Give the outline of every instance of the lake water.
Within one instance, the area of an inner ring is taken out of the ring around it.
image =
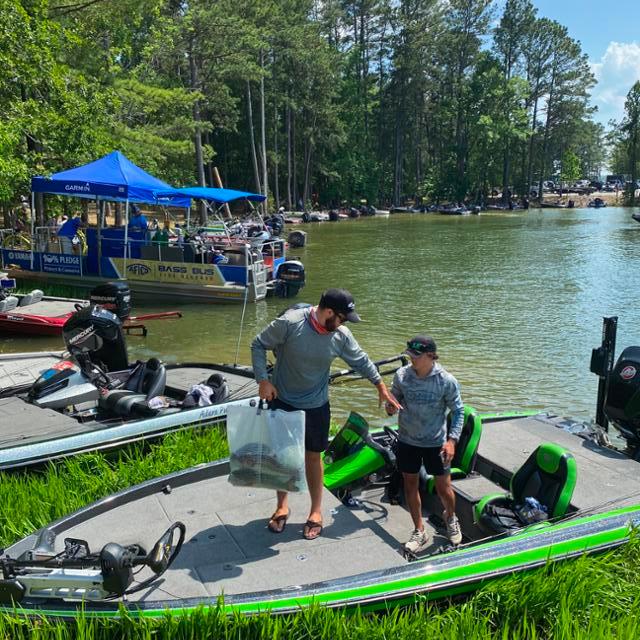
[[[631,219],[631,209],[611,208],[604,209],[544,210],[464,216],[405,214],[301,226],[309,234],[307,247],[290,252],[305,262],[308,284],[295,301],[316,303],[324,287],[345,287],[353,292],[362,322],[349,328],[374,360],[401,352],[407,339],[417,333],[430,333],[437,342],[442,364],[459,379],[464,401],[482,410],[541,409],[585,419],[593,417],[598,379],[588,371],[591,349],[601,342],[602,315],[619,315],[618,352],[627,345],[640,345],[639,303],[640,299],[640,225]],[[128,338],[132,359],[158,356],[167,361],[200,361],[231,362],[250,363],[249,345],[254,335],[289,304],[289,300],[269,299],[247,307],[240,335],[241,305],[183,305],[181,320],[149,322],[149,336]],[[376,426],[384,421],[383,411],[377,407],[375,390],[367,381],[333,387],[331,399],[335,419],[341,421],[351,408],[360,411]],[[60,339],[1,339],[0,353],[60,348]],[[139,313],[155,309],[134,304]],[[171,309],[171,303],[156,309]]]

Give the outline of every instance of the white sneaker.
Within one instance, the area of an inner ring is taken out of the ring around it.
[[[450,518],[446,512],[444,514],[446,523],[447,535],[450,541],[454,545],[459,545],[462,541],[462,535],[460,526],[459,521],[455,513],[450,516]]]
[[[429,546],[429,537],[425,530],[421,530],[415,529],[411,535],[409,541],[404,546],[405,550],[413,554],[418,554]]]

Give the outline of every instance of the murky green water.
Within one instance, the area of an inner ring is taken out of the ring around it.
[[[640,342],[640,250],[640,225],[631,219],[631,209],[540,210],[463,217],[416,214],[308,225],[308,247],[294,251],[306,264],[308,284],[297,300],[315,303],[324,287],[339,286],[352,290],[363,322],[351,327],[360,343],[375,360],[399,352],[410,335],[427,331],[438,341],[442,364],[460,380],[464,401],[482,409],[545,409],[582,418],[592,417],[598,380],[588,370],[591,348],[600,344],[602,315],[619,315],[618,349]],[[287,305],[286,300],[270,299],[246,308],[243,331],[239,336],[242,307],[233,305],[184,306],[182,320],[150,323],[148,338],[130,337],[132,357],[160,356],[168,361],[234,361],[239,342],[238,362],[249,363],[249,344],[254,335]],[[384,414],[377,407],[375,390],[366,382],[335,387],[332,393],[334,416],[340,421],[352,407],[379,424]],[[35,350],[60,347],[57,339],[2,339],[1,352]]]

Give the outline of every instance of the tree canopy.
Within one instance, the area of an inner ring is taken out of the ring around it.
[[[268,193],[271,206],[316,202],[328,205],[365,200],[383,205],[424,198],[439,200],[482,199],[495,188],[525,195],[551,176],[570,175],[597,176],[603,161],[603,128],[594,123],[588,95],[595,81],[583,51],[564,26],[538,15],[530,0],[450,0],[447,5],[437,0],[191,0],[0,0],[0,65],[0,109],[0,204],[10,205],[27,192],[31,175],[51,173],[86,162],[118,148],[144,169],[177,186],[191,184],[214,185],[214,167],[218,167],[225,186]],[[638,140],[637,98],[630,97],[625,136]]]

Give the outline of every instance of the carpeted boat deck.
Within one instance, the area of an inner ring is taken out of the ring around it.
[[[57,535],[56,550],[62,550],[64,537],[88,539],[92,551],[111,541],[123,544],[142,543],[148,551],[172,521],[180,520],[186,525],[187,535],[185,545],[172,566],[157,584],[130,598],[151,601],[178,598],[214,596],[286,588],[407,564],[398,550],[398,541],[374,518],[368,517],[365,512],[355,512],[342,505],[330,492],[325,491],[323,501],[324,530],[319,538],[310,542],[302,537],[302,528],[309,510],[308,493],[290,494],[291,515],[283,534],[273,534],[265,526],[274,509],[275,493],[269,490],[231,486],[224,475],[175,488],[169,493],[159,492],[113,509]],[[403,517],[403,535],[410,531],[410,519],[405,510]],[[140,579],[148,575],[146,568],[140,575]]]
[[[192,385],[206,381],[211,374],[215,372],[210,367],[183,367],[167,370],[167,387],[186,394]],[[237,399],[257,396],[258,392],[258,386],[254,378],[224,371],[221,372],[225,379],[232,399]]]
[[[64,300],[43,300],[29,305],[17,307],[11,311],[11,315],[18,316],[26,315],[33,316],[44,316],[53,318],[63,316],[72,313],[76,310],[75,306],[79,301],[72,302]]]
[[[541,442],[553,442],[573,453],[577,463],[577,480],[571,504],[578,509],[592,509],[611,502],[609,508],[637,504],[640,497],[640,464],[619,452],[599,446],[595,443],[568,432],[555,425],[563,425],[566,421],[558,418],[541,415],[531,417],[484,423],[479,446],[477,468],[483,474],[488,464],[501,470],[504,477],[508,477],[520,467]]]
[[[19,385],[30,384],[39,376],[41,371],[50,367],[60,360],[62,352],[38,352],[32,353],[0,354],[0,390],[5,388]]]

